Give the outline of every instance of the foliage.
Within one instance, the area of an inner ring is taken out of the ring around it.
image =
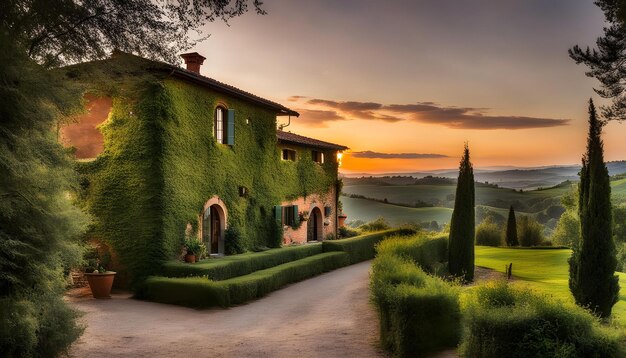
[[[466,143],[464,150],[464,154],[460,164],[459,173],[457,184],[455,205],[450,224],[449,247],[449,254],[448,265],[451,275],[458,277],[462,277],[466,281],[472,281],[474,274],[474,256],[475,214],[474,210],[475,202],[475,194],[473,168],[470,159],[469,147]]]
[[[543,233],[543,226],[534,219],[530,217],[526,216],[521,216],[518,222],[517,229],[517,233],[519,241],[520,246],[526,247],[537,246],[541,244],[545,239]]]
[[[471,297],[464,302],[463,313],[466,328],[460,348],[462,356],[472,357],[620,357],[623,353],[620,347],[618,337],[600,326],[593,316],[581,308],[555,301],[552,297],[539,295],[524,289],[512,288],[505,280],[477,287]]]
[[[349,256],[343,252],[327,252],[287,263],[241,276],[222,281],[213,281],[203,277],[174,278],[158,277],[149,277],[143,284],[138,293],[139,297],[157,302],[181,305],[197,308],[204,308],[216,306],[228,307],[232,305],[240,304],[266,295],[288,284],[303,280],[349,264]]]
[[[619,242],[617,243],[616,244],[616,261],[617,259],[616,271],[622,272],[626,272],[626,243],[624,242]]]
[[[375,233],[366,234],[351,238],[339,240],[325,241],[322,244],[324,252],[337,251],[347,252],[349,255],[351,264],[356,263],[374,258],[376,252],[375,249],[375,245],[389,235],[415,233],[408,230],[398,229],[393,229]]]
[[[234,255],[244,253],[245,249],[243,241],[243,237],[241,231],[237,225],[231,224],[226,228],[224,236],[224,244],[225,246],[224,251],[226,255]]]
[[[580,223],[578,215],[578,189],[577,185],[571,185],[571,189],[561,199],[561,205],[565,208],[565,212],[561,215],[551,238],[554,244],[564,246],[573,247],[578,241],[580,237]]]
[[[58,143],[52,130],[60,116],[66,118],[78,112],[80,106],[74,86],[65,86],[57,74],[48,72],[28,58],[3,26],[0,35],[0,153],[0,351],[3,356],[49,357],[62,354],[83,330],[74,322],[77,314],[66,305],[61,297],[66,285],[65,275],[70,268],[80,264],[82,252],[80,237],[85,229],[87,218],[73,203],[78,183],[69,155]],[[0,5],[0,18],[4,19],[6,14],[3,10],[6,4]]]
[[[444,234],[431,234],[419,233],[408,236],[405,232],[403,235],[395,235],[387,238],[376,245],[376,251],[379,255],[388,254],[403,258],[412,262],[417,265],[426,272],[433,275],[442,276],[446,275],[444,262],[447,258],[448,235]]]
[[[351,237],[357,236],[361,233],[359,231],[351,228],[347,226],[343,226],[343,227],[338,228],[338,239],[350,238]]]
[[[321,244],[310,244],[306,245],[293,246],[268,250],[256,253],[248,253],[236,255],[215,259],[204,260],[194,265],[187,265],[177,261],[169,261],[163,265],[161,275],[168,277],[178,277],[205,276],[212,280],[217,281],[225,280],[235,277],[249,274],[254,272],[322,253],[323,251]]]
[[[595,4],[603,11],[607,24],[604,28],[604,35],[596,40],[596,48],[592,50],[588,47],[584,50],[577,45],[569,50],[570,57],[578,64],[583,63],[588,67],[587,76],[597,79],[600,83],[600,88],[593,90],[602,97],[613,100],[611,105],[602,108],[604,117],[610,120],[624,120],[626,116],[626,94],[625,89],[626,72],[624,66],[626,58],[626,27],[624,5],[622,0],[596,0]]]
[[[622,204],[613,208],[613,222],[614,226],[613,228],[614,242],[626,242],[626,204]]]
[[[198,41],[205,38],[201,33],[201,25],[218,20],[226,21],[247,12],[249,0],[233,0],[167,1],[134,0],[116,1],[110,0],[88,1],[58,0],[35,0],[23,1],[11,0],[2,2],[0,6],[0,21],[7,36],[15,41],[29,57],[48,67],[77,62],[86,58],[101,59],[112,49],[138,52],[150,57],[162,59],[173,63],[177,61],[177,51],[190,48]],[[253,0],[252,4],[257,13],[264,14],[260,0]],[[198,39],[189,38],[192,31],[198,34]]]
[[[432,267],[433,263],[446,258],[446,237],[432,239],[421,234],[409,238],[397,237],[388,239],[378,244],[378,255],[373,263],[370,284],[371,299],[378,311],[380,320],[380,334],[382,346],[400,357],[421,356],[448,347],[455,347],[459,340],[461,315],[459,305],[459,288],[450,285],[439,278],[427,275],[421,268]]]
[[[191,237],[187,238],[186,237],[184,244],[186,251],[188,255],[199,255],[201,251],[201,246],[202,244],[197,238]]]
[[[610,316],[612,308],[619,298],[619,278],[614,274],[617,265],[615,244],[613,240],[612,231],[611,190],[608,171],[604,162],[603,151],[603,144],[601,139],[602,123],[597,119],[594,105],[590,99],[589,108],[589,132],[586,153],[583,158],[579,188],[579,214],[581,226],[581,240],[573,248],[573,252],[570,261],[570,277],[569,286],[577,304],[588,308],[601,317],[606,318]]]
[[[96,219],[92,235],[107,242],[118,255],[121,265],[133,274],[134,284],[149,275],[156,273],[162,263],[176,255],[187,223],[197,226],[199,215],[208,199],[218,194],[228,211],[228,226],[235,225],[241,232],[241,244],[246,250],[258,247],[281,247],[283,227],[276,222],[272,208],[283,201],[316,193],[330,195],[336,179],[337,164],[332,155],[322,166],[312,162],[309,148],[297,148],[299,161],[281,161],[276,141],[276,113],[262,107],[172,78],[163,78],[161,72],[150,71],[148,67],[159,65],[124,53],[109,60],[78,65],[67,69],[76,81],[88,88],[113,97],[113,107],[108,121],[100,126],[106,143],[104,152],[93,161],[80,164],[80,169],[87,183],[84,194],[88,209]],[[206,119],[220,102],[235,110],[235,146],[219,145],[211,135],[214,121]],[[247,197],[239,197],[238,186],[248,187]]]
[[[487,246],[493,246],[497,247],[502,245],[502,231],[500,227],[489,219],[485,220],[477,226],[475,238],[476,238],[476,245]]]
[[[391,228],[389,224],[387,222],[383,216],[379,217],[375,220],[369,222],[358,227],[359,230],[367,232],[371,232],[378,231],[387,230]]]
[[[519,242],[517,234],[517,226],[514,208],[511,205],[509,212],[505,234],[505,241],[507,246],[518,246]]]

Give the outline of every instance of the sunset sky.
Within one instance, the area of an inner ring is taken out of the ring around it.
[[[230,27],[220,23],[209,24],[204,30],[210,37],[193,49],[207,57],[201,70],[203,74],[283,104],[301,113],[286,130],[347,146],[351,149],[344,157],[343,172],[400,172],[457,167],[465,140],[469,142],[474,166],[479,167],[504,165],[533,166],[579,163],[585,145],[588,98],[601,102],[591,89],[598,83],[584,75],[585,67],[576,65],[568,56],[567,49],[576,44],[591,46],[602,32],[603,15],[591,0],[523,0],[337,1],[333,0],[313,1],[265,0],[266,16],[250,13],[230,21]],[[626,159],[626,124],[612,123],[605,128],[606,160]]]

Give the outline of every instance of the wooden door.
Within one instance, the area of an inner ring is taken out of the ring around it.
[[[209,209],[211,210],[210,214],[211,222],[211,242],[210,249],[211,253],[219,253],[219,242],[221,238],[221,227],[220,218],[219,214],[213,206]]]

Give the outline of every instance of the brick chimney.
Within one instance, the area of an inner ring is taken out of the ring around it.
[[[180,56],[184,59],[186,65],[186,69],[193,72],[200,74],[200,67],[203,63],[206,58],[196,52],[192,52],[192,53],[181,54]]]

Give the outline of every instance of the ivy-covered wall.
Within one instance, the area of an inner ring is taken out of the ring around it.
[[[110,60],[74,66],[68,69],[69,77],[85,83],[85,92],[112,97],[113,105],[108,121],[99,127],[105,139],[104,151],[94,160],[77,164],[83,176],[84,202],[94,219],[91,235],[111,246],[120,265],[117,269],[130,273],[136,283],[148,275],[159,271],[162,262],[179,254],[188,222],[198,231],[198,220],[204,205],[211,197],[217,196],[224,202],[228,212],[228,225],[237,225],[243,234],[245,248],[268,245],[267,227],[274,220],[273,207],[284,201],[316,193],[327,193],[335,184],[337,177],[337,162],[333,152],[325,152],[326,162],[321,166],[313,162],[309,151],[301,147],[297,162],[282,161],[276,138],[276,115],[270,110],[164,74],[157,75],[146,68],[154,65],[133,56],[120,55]],[[213,135],[214,108],[219,104],[235,111],[235,143],[231,146],[217,143]],[[248,188],[245,196],[239,196],[239,186]]]

